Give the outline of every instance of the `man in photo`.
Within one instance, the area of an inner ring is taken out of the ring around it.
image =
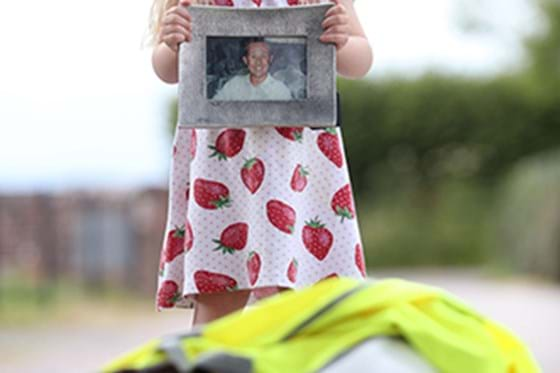
[[[250,101],[267,100],[292,100],[291,90],[282,82],[272,77],[269,73],[269,69],[273,59],[268,43],[261,39],[255,39],[248,42],[245,49],[245,54],[242,59],[248,70],[248,74],[235,76],[225,83],[223,87],[217,92],[213,99],[218,100],[246,100]]]

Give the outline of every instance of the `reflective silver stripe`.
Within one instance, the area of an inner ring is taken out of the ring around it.
[[[191,365],[188,361],[182,348],[181,342],[181,338],[177,336],[170,336],[164,338],[159,347],[159,349],[165,353],[169,362],[176,368],[178,372],[183,373],[187,373],[191,367]]]
[[[333,300],[316,312],[310,317],[295,328],[283,338],[282,337],[281,341],[286,341],[292,338],[299,333],[303,329],[311,324],[325,313],[347,298],[364,289],[371,285],[370,283],[366,282],[355,287],[343,293]]]
[[[253,365],[251,360],[247,358],[239,356],[234,356],[224,352],[218,352],[216,353],[209,353],[198,358],[196,363],[193,368],[193,371],[228,373],[253,373]]]

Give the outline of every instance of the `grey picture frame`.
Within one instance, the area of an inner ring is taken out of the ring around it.
[[[334,45],[320,42],[319,38],[323,31],[321,25],[324,15],[331,4],[312,5],[280,8],[234,8],[211,6],[190,6],[189,11],[192,17],[193,29],[192,40],[181,44],[179,50],[178,119],[178,126],[194,128],[218,128],[231,127],[236,128],[274,126],[317,127],[335,127],[337,120],[336,89],[336,53]],[[208,37],[306,37],[307,85],[307,98],[284,101],[216,101],[207,98],[206,69]]]

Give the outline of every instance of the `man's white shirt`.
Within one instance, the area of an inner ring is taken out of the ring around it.
[[[226,82],[213,98],[216,100],[241,100],[246,101],[269,100],[291,100],[292,98],[291,92],[286,85],[268,74],[266,79],[263,82],[256,86],[251,83],[249,74],[245,75],[237,75]]]

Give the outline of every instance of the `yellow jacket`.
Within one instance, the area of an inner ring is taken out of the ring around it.
[[[380,336],[401,336],[419,354],[440,372],[448,373],[533,373],[541,372],[528,349],[509,331],[475,312],[456,298],[437,288],[400,280],[386,280],[375,282],[361,282],[349,279],[329,279],[299,292],[287,292],[262,302],[246,312],[239,312],[211,323],[199,332],[172,340],[156,339],[107,365],[102,372],[112,373],[127,369],[142,369],[170,361],[187,371],[200,362],[208,361],[210,356],[220,354],[238,359],[241,363],[235,372],[278,373],[316,372],[363,341]],[[236,365],[235,361],[229,361],[228,366]]]

